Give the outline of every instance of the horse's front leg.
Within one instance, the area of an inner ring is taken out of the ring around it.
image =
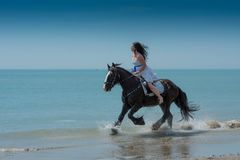
[[[120,126],[124,118],[124,117],[128,111],[129,110],[129,106],[127,104],[123,104],[121,113],[120,114],[117,121],[114,123],[114,127],[119,126]]]
[[[137,118],[133,116],[135,112],[136,113],[141,107],[142,106],[133,106],[128,115],[129,119],[131,119],[134,124],[137,125],[145,125],[145,123],[143,117],[144,116],[142,116],[138,118]]]

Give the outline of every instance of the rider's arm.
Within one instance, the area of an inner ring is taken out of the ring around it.
[[[146,62],[143,56],[139,54],[137,58],[137,59],[142,65],[139,70],[138,72],[140,73],[141,72],[146,68]]]

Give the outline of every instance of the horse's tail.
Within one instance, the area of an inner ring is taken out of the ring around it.
[[[182,118],[180,121],[184,120],[188,121],[189,119],[190,116],[193,120],[192,112],[198,111],[199,109],[199,107],[195,105],[191,104],[193,105],[189,105],[187,98],[187,96],[185,92],[183,92],[178,86],[179,93],[175,101],[174,101],[177,106],[179,107],[181,112]]]

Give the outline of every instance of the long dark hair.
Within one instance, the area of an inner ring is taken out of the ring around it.
[[[146,46],[147,45],[142,44],[139,42],[135,42],[134,41],[133,46],[137,51],[138,52],[143,56],[146,61],[147,55],[148,57],[148,52],[145,50],[149,48]]]

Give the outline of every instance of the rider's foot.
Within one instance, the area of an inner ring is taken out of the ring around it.
[[[161,95],[159,98],[158,96],[159,104],[161,104],[163,103],[163,97]]]

